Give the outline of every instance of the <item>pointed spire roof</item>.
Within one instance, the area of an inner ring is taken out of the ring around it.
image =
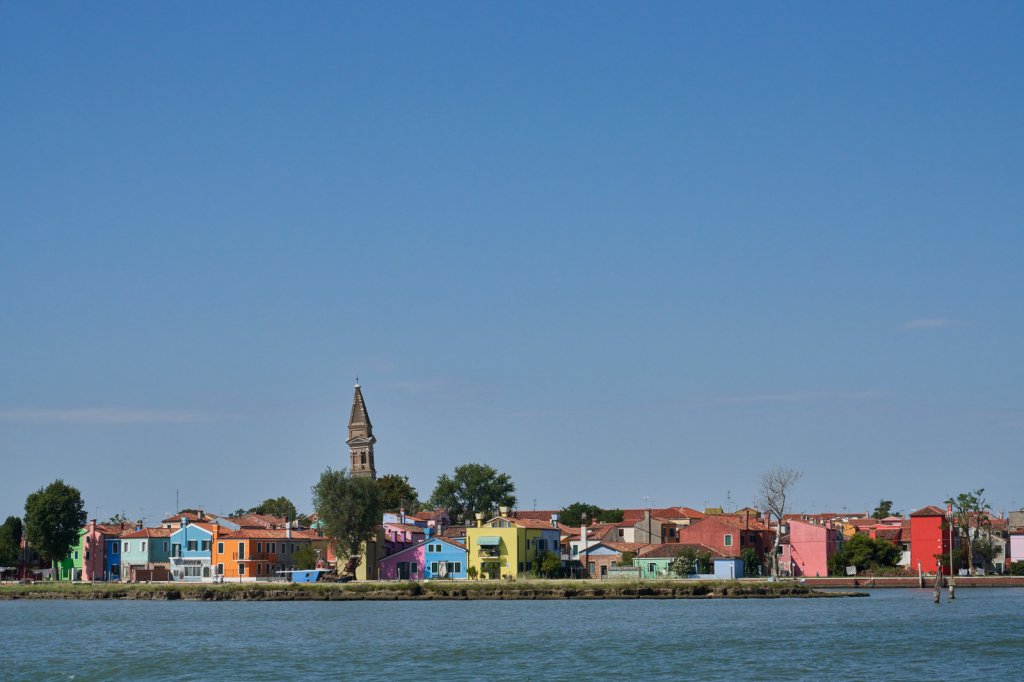
[[[361,430],[363,434],[368,437],[372,435],[372,424],[368,415],[362,394],[360,384],[356,383],[354,389],[354,396],[349,425],[350,433],[355,429]]]

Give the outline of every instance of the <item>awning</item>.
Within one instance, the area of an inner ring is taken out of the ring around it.
[[[495,547],[499,546],[500,542],[500,537],[496,536],[482,536],[477,539],[477,545],[485,547]]]

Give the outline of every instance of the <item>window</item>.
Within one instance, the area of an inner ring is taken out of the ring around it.
[[[261,553],[263,551],[261,542],[257,542],[256,547],[256,551],[257,553]]]
[[[169,541],[164,541],[163,544],[163,551],[166,552],[168,551],[169,543]]]
[[[578,545],[573,545],[572,548],[572,555],[574,556],[578,555],[579,551],[579,549]]]
[[[257,562],[256,568],[257,566],[257,573],[258,575],[262,575],[262,564],[258,563]]]
[[[194,540],[187,540],[187,550],[191,552],[197,551],[198,547],[198,541]],[[180,544],[179,546],[179,552],[180,550]]]
[[[415,576],[418,572],[418,566],[416,562],[410,562],[410,574]]]
[[[224,564],[222,563],[218,563],[216,569],[217,575],[223,575],[224,573]]]
[[[118,552],[120,544],[116,542],[115,541],[112,545],[112,553],[114,554],[118,554]]]
[[[625,534],[625,529],[623,528],[619,528],[618,531],[618,537],[623,538],[624,538]]]
[[[146,541],[141,541],[140,546],[140,551],[145,552],[146,550],[146,545],[147,545]]]
[[[125,552],[129,552],[130,550],[130,543],[126,540],[123,544],[123,551]]]
[[[244,542],[238,542],[238,559],[245,559],[245,546]]]
[[[207,552],[210,550],[211,546],[211,541],[207,540],[203,540],[201,543],[201,551]]]
[[[220,554],[224,553],[224,543],[222,542],[218,542],[218,546],[217,550],[218,554]]]
[[[270,543],[270,550],[269,548],[270,553],[276,553],[276,542],[274,543]]]
[[[172,546],[172,551],[171,553],[173,557],[181,557],[181,547],[180,543],[173,543]]]
[[[90,554],[89,550],[85,550],[85,552],[84,556],[85,560],[89,560],[90,558]]]
[[[439,562],[432,562],[430,565],[430,572],[432,576],[437,576],[439,573]]]
[[[732,546],[733,542],[733,536],[730,534],[726,534],[724,537],[724,546],[728,547]]]
[[[245,564],[240,562],[239,561],[238,567],[238,571],[239,575],[245,575]]]
[[[649,573],[654,574],[656,573],[656,564],[654,563],[649,563],[648,568]]]
[[[74,553],[74,558],[76,561],[79,557],[79,553],[78,550],[75,550]]]

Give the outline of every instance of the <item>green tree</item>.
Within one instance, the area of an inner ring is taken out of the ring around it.
[[[23,525],[21,519],[15,516],[9,516],[0,528],[0,567],[15,567],[18,562],[20,547],[23,531]]]
[[[1009,574],[1015,576],[1024,576],[1024,561],[1015,561],[1010,564],[1009,569]]]
[[[388,474],[379,478],[376,482],[380,492],[382,507],[385,512],[397,512],[402,508],[411,513],[418,511],[419,503],[417,490],[409,482],[408,477],[392,474]]]
[[[622,551],[619,560],[617,563],[620,567],[633,567],[633,560],[636,556],[636,553],[631,551]]]
[[[297,519],[297,511],[295,505],[287,498],[283,496],[276,498],[268,498],[249,510],[248,513],[262,514],[275,516],[284,518],[291,521]]]
[[[624,515],[624,511],[620,509],[605,510],[603,509],[598,513],[597,520],[601,523],[619,523],[623,521]]]
[[[879,520],[890,516],[893,504],[892,500],[886,500],[882,499],[871,515],[872,518]]]
[[[467,575],[469,579],[474,580],[477,578],[479,572],[476,566],[469,566],[467,569]],[[1024,564],[1024,562],[1021,563]]]
[[[494,514],[499,506],[514,507],[516,500],[515,493],[515,485],[508,474],[502,473],[487,465],[469,463],[457,467],[451,477],[445,474],[438,477],[436,485],[428,504],[434,508],[446,508],[451,516],[465,523],[471,523],[476,513]]]
[[[984,497],[984,488],[963,493],[946,501],[948,505],[952,505],[956,530],[958,534],[966,539],[966,562],[968,570],[974,574],[974,545],[973,540],[978,537],[983,528],[990,526],[989,514],[991,507]]]
[[[583,515],[586,514],[586,524],[596,521],[603,510],[599,507],[595,505],[581,502],[575,502],[560,510],[559,515],[559,522],[566,525],[575,527],[584,524],[584,519]]]
[[[856,566],[858,571],[869,569],[876,570],[880,568],[891,568],[898,565],[902,555],[901,549],[892,543],[883,539],[875,540],[866,535],[858,533],[853,536],[843,544],[842,548],[832,555],[829,560],[829,572],[834,575],[843,575],[847,566]]]
[[[312,546],[307,544],[299,548],[293,555],[293,567],[297,570],[309,570],[315,568],[317,560],[317,555]]]
[[[761,564],[761,560],[756,550],[750,547],[742,549],[740,556],[743,562],[744,575],[749,577],[759,575],[759,571]]]
[[[126,524],[130,524],[131,520],[126,516],[126,514],[122,511],[113,515],[107,519],[104,523],[108,525],[117,526],[123,523]]]
[[[339,559],[346,556],[358,555],[364,542],[373,539],[377,526],[383,521],[378,488],[372,479],[365,477],[350,477],[345,469],[337,470],[328,469],[321,476],[317,484],[312,488],[313,504],[322,526],[322,530],[331,543]]]
[[[26,538],[44,560],[52,565],[68,556],[73,546],[77,545],[80,531],[88,518],[80,491],[59,479],[28,496],[25,503],[24,532]]]
[[[688,545],[684,545],[677,554],[676,557],[669,567],[670,572],[682,577],[696,573],[707,574],[711,572],[712,568],[712,558],[710,553],[706,550],[700,550],[696,546]]]

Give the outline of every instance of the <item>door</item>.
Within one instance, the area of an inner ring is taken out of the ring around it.
[[[410,571],[409,562],[397,562],[398,579],[403,580],[409,579]]]

